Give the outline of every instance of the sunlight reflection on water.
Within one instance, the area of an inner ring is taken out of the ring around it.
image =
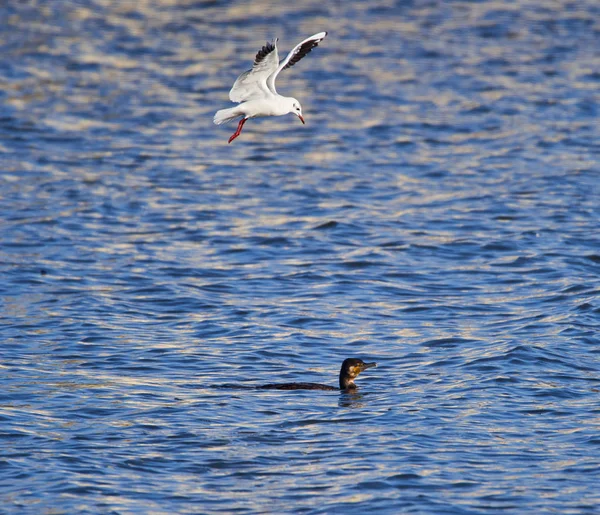
[[[485,513],[508,511],[593,513],[598,503],[598,384],[597,347],[598,247],[597,169],[598,9],[594,3],[535,2],[370,3],[174,2],[59,1],[0,6],[1,83],[0,146],[2,161],[0,208],[4,245],[0,248],[3,393],[0,408],[3,444],[0,493],[6,513],[137,511],[164,513],[364,512]],[[213,111],[230,105],[226,92],[263,42],[279,36],[281,53],[317,30],[329,30],[328,39],[279,80],[279,92],[302,100],[307,126],[290,117],[251,120],[240,138],[228,146],[229,128],[212,125]],[[249,387],[272,382],[307,381],[336,385],[340,362],[350,355],[378,361],[379,367],[360,377],[358,393],[260,391]]]

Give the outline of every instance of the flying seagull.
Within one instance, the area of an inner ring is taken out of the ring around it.
[[[250,118],[269,116],[279,116],[292,113],[299,117],[303,124],[305,123],[299,101],[291,97],[285,97],[278,94],[275,87],[275,80],[281,71],[291,67],[303,58],[325,38],[328,32],[320,32],[302,41],[279,63],[277,44],[277,38],[271,43],[266,43],[256,55],[252,69],[241,74],[235,82],[229,94],[230,101],[240,103],[235,107],[217,111],[213,120],[215,124],[219,125],[241,117],[236,132],[228,139],[229,144],[239,136],[246,121]]]

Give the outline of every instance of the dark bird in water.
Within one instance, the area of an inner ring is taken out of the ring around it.
[[[329,391],[348,390],[352,390],[357,388],[354,380],[363,370],[377,366],[376,362],[366,363],[360,359],[356,358],[346,358],[342,364],[339,376],[339,388],[327,385],[315,383],[280,383],[268,384],[257,387],[259,389],[299,390],[324,390]]]

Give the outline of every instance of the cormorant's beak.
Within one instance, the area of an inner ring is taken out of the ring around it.
[[[302,123],[305,124],[305,121],[302,115],[299,114],[297,115]]]
[[[362,369],[365,370],[365,369],[377,367],[377,363],[376,362],[373,362],[369,363],[364,363]]]

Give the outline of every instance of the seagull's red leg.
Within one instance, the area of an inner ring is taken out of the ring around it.
[[[239,123],[237,129],[233,135],[229,138],[228,143],[231,143],[233,140],[239,136],[242,130],[243,126],[247,119],[248,118],[242,118]]]

